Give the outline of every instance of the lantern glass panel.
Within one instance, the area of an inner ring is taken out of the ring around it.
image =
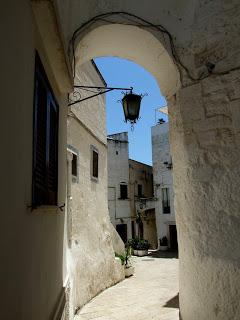
[[[139,117],[140,105],[141,101],[141,97],[140,95],[132,94],[132,93],[124,96],[124,97],[122,100],[125,117],[125,120],[135,121]]]
[[[122,100],[123,107],[124,111],[125,120],[129,119],[128,118],[128,106],[127,99],[125,99],[125,96]]]

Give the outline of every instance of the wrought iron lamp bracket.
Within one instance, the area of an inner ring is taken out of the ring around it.
[[[74,88],[74,92],[68,96],[68,106],[72,106],[73,105],[84,101],[95,97],[114,90],[130,91],[131,94],[133,89],[132,87],[128,88],[109,87],[105,87],[87,86],[83,86],[75,85]],[[81,91],[80,93],[81,90],[90,92],[95,93],[87,97],[82,98]],[[94,89],[98,91],[93,91]]]

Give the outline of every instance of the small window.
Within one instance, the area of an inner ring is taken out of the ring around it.
[[[42,64],[38,55],[36,53],[35,66],[35,81],[33,121],[33,161],[32,184],[32,206],[35,207],[42,205],[57,205],[58,177],[58,118],[59,108],[52,91]]]
[[[118,151],[116,151],[116,155],[118,155]]]
[[[97,180],[99,175],[99,158],[98,151],[95,147],[91,146],[91,150],[92,154],[91,158],[92,162],[91,173],[92,178],[94,178],[94,180]]]
[[[162,188],[162,201],[163,213],[166,214],[170,213],[170,201],[169,192],[169,188]]]
[[[142,187],[142,185],[140,184],[138,184],[138,196],[141,197],[143,196]]]
[[[72,175],[75,177],[77,177],[77,155],[73,153],[72,156]]]
[[[68,151],[71,156],[71,166],[72,182],[77,183],[79,182],[79,152],[76,148],[71,145],[68,145],[67,148]]]
[[[120,187],[120,199],[127,199],[128,197],[128,186],[125,184],[121,184]]]

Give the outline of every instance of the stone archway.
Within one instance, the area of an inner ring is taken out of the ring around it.
[[[38,318],[49,318],[62,285],[62,272],[61,268],[62,248],[63,215],[29,215],[31,200],[32,109],[34,78],[34,58],[36,49],[40,51],[57,94],[62,113],[60,119],[60,137],[63,142],[59,151],[60,168],[64,174],[67,94],[71,91],[72,74],[67,63],[71,58],[66,49],[75,29],[86,21],[104,12],[125,11],[147,19],[156,25],[161,24],[172,34],[180,57],[196,80],[186,76],[182,88],[178,91],[163,84],[167,79],[158,79],[163,94],[167,96],[169,104],[171,145],[174,165],[175,205],[179,236],[180,262],[180,307],[183,320],[238,319],[240,312],[239,222],[240,152],[240,95],[239,90],[240,66],[239,19],[240,11],[239,0],[226,1],[182,0],[163,1],[149,0],[114,1],[106,0],[65,0],[19,1],[15,0],[2,7],[3,23],[6,39],[2,56],[4,77],[3,82],[2,119],[12,119],[2,123],[3,146],[8,146],[2,172],[5,182],[3,193],[3,207],[7,213],[2,215],[3,226],[2,233],[3,244],[7,241],[5,248],[3,292],[6,292],[3,311],[13,318],[17,314],[27,319]],[[65,175],[60,174],[60,206],[65,202]],[[157,69],[161,73],[164,66],[160,58],[161,70],[156,63],[156,69],[142,63],[153,75]],[[142,50],[150,49],[146,45],[142,40]],[[138,30],[145,40],[150,37]],[[13,91],[13,74],[17,75]],[[13,291],[17,299],[9,299]],[[112,40],[120,47],[113,33]],[[159,55],[163,48],[159,43]],[[33,287],[39,289],[32,294]],[[11,163],[11,171],[6,169]],[[140,55],[137,63],[141,63]]]
[[[236,186],[240,183],[233,178],[232,171],[236,157],[239,153],[236,142],[239,128],[235,120],[232,126],[234,115],[239,116],[230,99],[218,94],[222,90],[229,95],[231,90],[227,84],[227,79],[236,79],[236,74],[228,75],[222,74],[213,76],[205,71],[205,76],[193,78],[187,76],[184,80],[184,87],[178,91],[180,85],[177,70],[170,56],[159,40],[150,33],[137,27],[114,24],[97,27],[84,36],[80,41],[76,51],[76,61],[79,63],[98,56],[114,55],[132,60],[144,67],[155,76],[162,92],[168,100],[170,120],[170,140],[174,166],[174,176],[176,219],[178,228],[180,265],[180,305],[181,315],[184,320],[216,319],[234,318],[239,311],[238,302],[239,293],[237,289],[239,282],[236,270],[236,257],[230,252],[238,252],[237,237],[233,238],[229,243],[228,234],[237,234],[238,223],[233,223],[235,216],[230,210],[233,206],[227,197],[229,193],[227,185],[231,180],[231,184]],[[219,278],[222,271],[227,275],[220,286]],[[187,59],[186,47],[182,59]],[[236,206],[233,212],[237,213]],[[225,289],[223,294],[222,283]],[[189,61],[189,66],[194,62]],[[227,212],[222,208],[227,207]]]
[[[109,24],[97,27],[89,32],[84,37],[80,38],[79,42],[75,50],[76,66],[97,57],[106,56],[114,56],[124,58],[132,61],[140,65],[150,72],[156,79],[162,92],[162,93],[167,99],[172,97],[176,93],[180,86],[179,72],[172,58],[159,39],[157,38],[150,32],[138,27],[118,24]]]

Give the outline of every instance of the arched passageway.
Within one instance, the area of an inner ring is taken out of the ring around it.
[[[81,36],[75,51],[75,61],[76,67],[96,57],[109,56],[121,57],[132,61],[142,66],[152,74],[156,79],[163,95],[167,98],[172,97],[177,91],[180,86],[179,74],[177,67],[168,52],[164,47],[160,40],[157,38],[150,32],[135,26],[130,26],[118,24],[108,24],[96,28],[89,32],[81,40]]]
[[[228,189],[227,185],[232,182],[232,162],[238,152],[234,151],[235,139],[238,129],[232,127],[231,122],[226,117],[234,117],[234,111],[226,111],[222,116],[217,104],[215,83],[227,80],[220,80],[208,73],[203,76],[185,80],[184,87],[180,89],[179,73],[169,53],[160,40],[150,32],[138,27],[118,24],[94,27],[80,39],[75,51],[76,65],[95,57],[111,55],[125,58],[133,61],[143,66],[156,78],[162,92],[168,100],[170,119],[170,138],[174,167],[175,202],[179,239],[180,267],[180,310],[183,320],[204,319],[223,319],[236,317],[239,309],[236,298],[239,294],[235,291],[232,295],[232,287],[237,289],[236,285],[239,281],[236,270],[235,258],[227,248],[222,249],[229,240],[227,235],[237,232],[237,224],[233,225],[234,217],[231,213],[232,204],[227,199]],[[220,285],[218,280],[222,271],[228,276]],[[231,242],[236,253],[238,252],[236,238]],[[231,147],[232,160],[230,161],[228,151]],[[227,295],[223,294],[222,284]],[[222,211],[224,207],[228,207],[227,211]],[[226,174],[220,175],[220,170]],[[239,184],[235,179],[234,185]],[[222,87],[220,83],[217,91]]]
[[[169,1],[149,0],[114,1],[106,0],[66,0],[20,1],[14,0],[2,6],[3,26],[6,41],[1,52],[4,76],[2,80],[2,118],[10,120],[2,123],[2,144],[7,151],[3,158],[2,172],[4,186],[2,194],[3,206],[2,222],[3,266],[3,318],[45,319],[51,317],[62,288],[62,240],[64,215],[45,212],[31,213],[32,147],[32,125],[34,86],[34,66],[36,49],[40,55],[60,106],[59,129],[59,186],[58,204],[62,207],[65,201],[65,150],[67,95],[71,90],[72,73],[66,62],[72,61],[72,57],[67,48],[75,30],[83,23],[104,12],[125,11],[147,19],[156,25],[163,24],[173,37],[178,55],[191,72],[191,76],[184,74],[182,85],[180,89],[178,75],[170,54],[162,36],[157,40],[156,31],[152,37],[150,29],[133,26],[124,34],[121,22],[127,22],[123,17],[115,16],[120,38],[115,37],[103,21],[94,24],[76,39],[76,59],[79,64],[98,55],[118,55],[141,64],[155,76],[163,93],[168,99],[170,119],[170,138],[174,167],[175,205],[179,239],[180,263],[180,309],[183,320],[215,320],[238,319],[240,312],[239,224],[240,148],[240,121],[239,64],[240,58],[239,25],[240,6],[238,0],[229,1],[175,0]],[[132,33],[131,41],[125,47],[125,39]],[[98,30],[106,31],[106,38],[102,38]],[[13,90],[13,75],[17,75]],[[142,59],[141,52],[147,53]],[[115,47],[108,47],[113,42]]]

